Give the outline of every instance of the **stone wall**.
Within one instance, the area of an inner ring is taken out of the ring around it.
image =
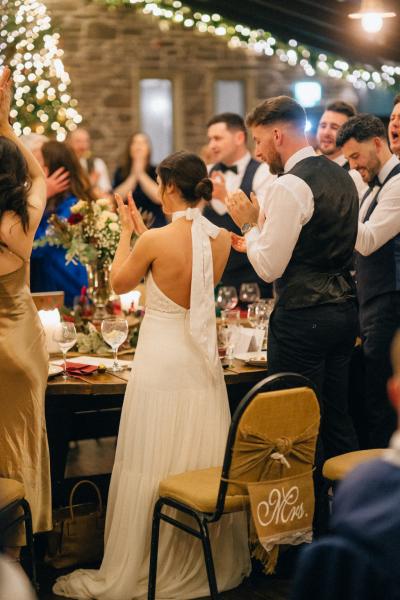
[[[111,171],[114,169],[130,133],[140,128],[138,115],[139,83],[142,77],[171,78],[174,88],[174,149],[185,148],[197,152],[206,141],[205,122],[213,113],[213,84],[216,79],[243,79],[246,83],[246,108],[250,110],[260,99],[279,94],[290,94],[290,87],[295,79],[305,79],[302,70],[285,65],[275,57],[258,56],[243,49],[230,49],[225,41],[209,35],[185,30],[182,26],[159,21],[154,17],[140,14],[130,7],[111,10],[92,0],[47,0],[46,4],[54,26],[61,34],[60,46],[64,49],[64,64],[72,79],[71,92],[79,101],[79,109],[92,136],[95,153],[105,159]],[[353,93],[348,84],[323,78],[324,99],[329,99],[345,93]]]

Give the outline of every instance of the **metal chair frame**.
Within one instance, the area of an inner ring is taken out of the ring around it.
[[[316,394],[316,389],[313,383],[304,376],[293,373],[280,373],[268,377],[256,384],[243,398],[236,409],[232,418],[227,440],[215,511],[211,514],[195,510],[183,503],[166,497],[160,497],[156,503],[153,514],[148,592],[148,600],[155,600],[158,550],[160,521],[163,521],[184,531],[201,540],[202,543],[211,599],[218,600],[218,591],[209,535],[208,525],[219,520],[224,512],[224,508],[230,470],[235,439],[241,417],[254,398],[260,393],[300,387],[310,387]],[[197,522],[198,530],[162,512],[164,506],[170,507],[190,516]]]
[[[30,560],[30,576],[33,586],[38,589],[37,575],[36,568],[32,522],[32,516],[30,507],[28,502],[24,497],[16,500],[1,508],[0,515],[6,515],[7,512],[16,509],[21,508],[24,513],[12,520],[0,529],[0,536],[6,532],[9,529],[23,522],[25,526],[26,541]]]

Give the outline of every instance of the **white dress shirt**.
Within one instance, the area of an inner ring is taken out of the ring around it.
[[[262,162],[261,164],[257,169],[254,176],[252,188],[259,201],[260,206],[263,204],[267,187],[272,184],[276,177],[277,176],[271,174],[268,165]],[[224,173],[225,185],[228,193],[231,193],[239,189],[245,172],[251,157],[250,152],[246,152],[244,156],[233,164],[232,166],[237,166],[237,174],[230,170],[229,170]],[[225,203],[215,197],[211,201],[212,208],[220,215],[226,214],[228,212]],[[214,165],[208,165],[208,171],[210,172]]]
[[[112,187],[107,167],[104,161],[100,158],[93,158],[93,165],[94,171],[99,174],[98,179],[96,183],[96,187],[98,187],[100,191],[105,193],[111,191]],[[88,161],[84,158],[80,158],[80,163],[87,173],[88,171]]]
[[[284,169],[286,174],[278,178],[268,187],[264,205],[265,221],[261,229],[257,226],[252,228],[246,236],[247,250],[248,257],[257,274],[266,282],[272,282],[282,276],[289,262],[303,226],[311,219],[314,209],[314,202],[312,190],[303,179],[288,173],[298,162],[309,157],[317,156],[312,146],[307,146],[293,154],[286,163]]]
[[[362,204],[360,210],[359,219],[358,232],[355,249],[364,256],[368,256],[380,248],[387,242],[400,233],[400,174],[397,174],[388,181],[382,189],[376,186]],[[394,154],[381,169],[378,174],[379,180],[382,184],[392,170],[400,161]],[[366,214],[379,190],[381,190],[377,200],[377,205],[367,221],[363,223]]]
[[[360,200],[364,195],[368,188],[368,185],[364,181],[358,171],[354,169],[349,169],[349,174],[352,178],[356,186]],[[343,154],[342,154],[337,157],[333,159],[338,165],[343,167],[348,161]]]

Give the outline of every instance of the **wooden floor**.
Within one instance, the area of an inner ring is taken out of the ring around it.
[[[297,549],[293,548],[282,556],[276,576],[267,576],[260,572],[260,568],[256,565],[250,577],[239,587],[234,590],[220,594],[220,600],[288,600],[293,570]],[[70,446],[66,476],[73,481],[77,478],[82,478],[87,475],[101,477],[111,472],[114,458],[115,438],[104,438],[97,440],[84,440]],[[39,600],[54,600],[61,597],[51,593],[52,585],[58,576],[67,573],[72,569],[57,570],[44,565],[39,557],[38,576],[40,587]]]

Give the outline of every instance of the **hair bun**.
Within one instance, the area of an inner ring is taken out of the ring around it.
[[[202,178],[197,184],[194,191],[196,199],[203,199],[208,201],[212,199],[213,184],[210,178]]]

